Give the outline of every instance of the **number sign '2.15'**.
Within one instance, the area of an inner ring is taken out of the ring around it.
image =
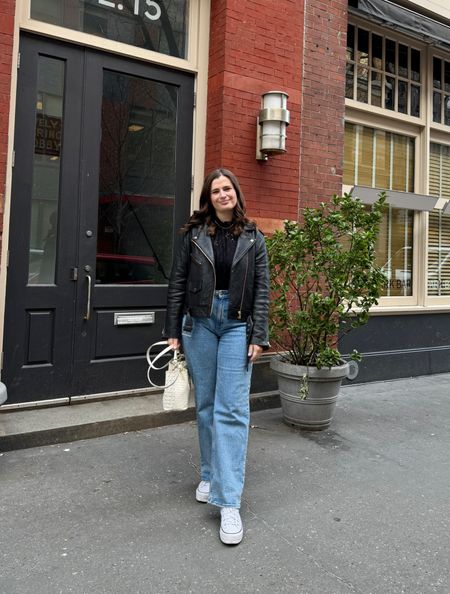
[[[134,5],[133,12],[136,16],[140,14],[141,5],[144,5],[143,16],[151,20],[158,20],[161,16],[161,9],[158,3],[152,0],[134,0]],[[124,9],[124,4],[117,2],[118,3],[108,0],[98,0],[98,4],[121,11]],[[147,6],[150,10],[145,9]]]
[[[189,0],[78,0],[41,0],[31,0],[31,18],[127,44],[186,59]]]

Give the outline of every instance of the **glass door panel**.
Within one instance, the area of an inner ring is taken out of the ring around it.
[[[41,55],[38,59],[38,68],[36,102],[35,141],[32,171],[31,219],[28,284],[54,284],[55,280],[56,254],[61,148],[63,120],[65,61]]]
[[[102,105],[102,126],[100,158],[96,272],[96,284],[167,284],[172,257],[172,240],[174,224],[177,107],[178,89],[174,86],[105,69],[104,74]]]

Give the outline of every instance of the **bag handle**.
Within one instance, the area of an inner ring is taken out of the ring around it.
[[[168,346],[166,341],[161,341],[153,344],[147,349],[146,353],[146,357],[149,367],[148,366],[147,377],[150,385],[157,388],[164,389],[172,385],[176,380],[176,378],[170,383],[166,385],[157,385],[151,380],[150,375],[151,370],[162,370],[168,367],[171,360],[160,366],[156,366],[155,363],[160,359],[170,352],[172,352],[174,356],[174,361],[178,361],[178,349],[174,350],[169,344]],[[154,347],[166,345],[166,348],[162,349],[152,360],[150,352]]]
[[[170,352],[174,353],[174,358],[177,359],[177,350],[172,349],[171,345],[168,345],[166,341],[161,341],[153,344],[147,349],[146,356],[148,364],[151,369],[157,370],[161,370],[167,367],[169,363],[169,361],[163,365],[158,368],[155,364],[156,362]],[[154,347],[159,346],[163,346],[163,345],[167,346],[157,354],[152,361],[151,357],[150,352]]]

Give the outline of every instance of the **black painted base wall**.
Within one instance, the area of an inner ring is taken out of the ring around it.
[[[274,373],[270,368],[270,355],[264,355],[253,365],[252,381],[250,390],[252,394],[276,391],[278,390],[277,379]]]
[[[391,315],[372,317],[367,325],[354,330],[340,341],[340,351],[344,354],[356,349],[362,354],[363,358],[359,364],[359,372],[357,378],[350,383],[360,383],[439,373],[450,372],[450,313],[439,314]]]

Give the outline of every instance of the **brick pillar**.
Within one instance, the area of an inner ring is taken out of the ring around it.
[[[12,62],[13,38],[14,24],[15,4],[15,0],[4,0],[0,5],[0,250],[1,248],[1,239],[3,231],[3,218],[5,194],[7,150],[8,142],[8,134],[10,103],[11,72]]]
[[[296,0],[253,0],[248,2],[240,0],[211,0],[211,19],[206,153],[206,171],[222,166],[232,169],[240,180],[247,202],[249,216],[256,219],[264,231],[270,231],[280,219],[297,217],[298,201],[301,76],[302,71],[301,62],[303,27],[303,3]],[[291,113],[291,123],[287,130],[287,154],[270,157],[266,163],[255,160],[256,140],[256,118],[259,112],[262,92],[280,90],[289,93],[288,108]]]
[[[328,2],[321,0],[305,0],[303,73],[303,86],[301,116],[300,185],[300,207],[316,205],[319,201],[327,201],[333,193],[341,193],[343,167],[345,96],[345,72],[347,17],[347,0],[335,0]]]

